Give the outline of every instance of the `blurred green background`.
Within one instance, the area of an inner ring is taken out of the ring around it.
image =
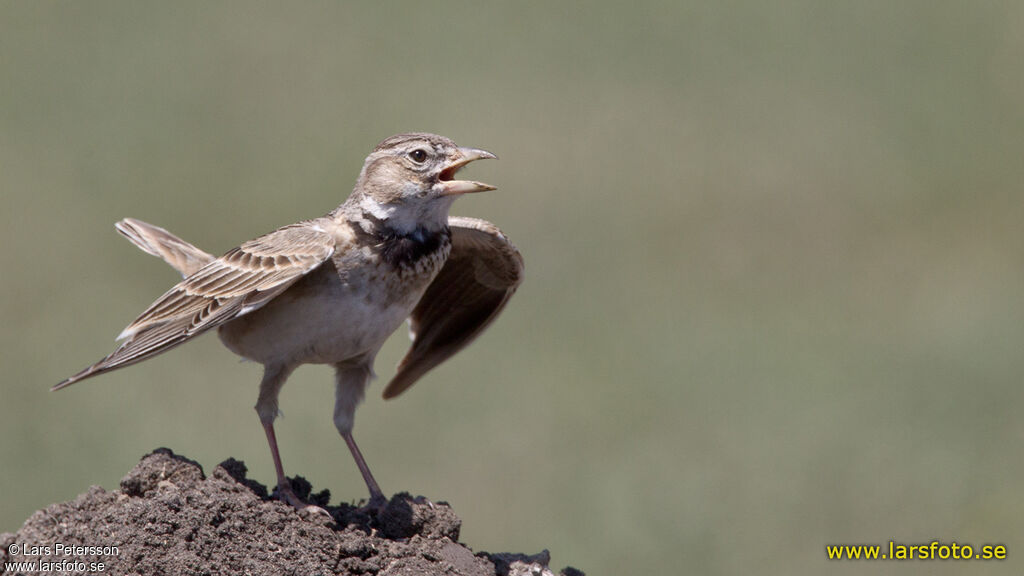
[[[383,487],[450,501],[464,520],[463,539],[477,550],[552,551],[553,562],[600,574],[698,573],[1019,574],[1024,546],[1024,386],[1024,4],[1017,2],[804,2],[405,3],[7,2],[0,4],[0,189],[2,193],[0,531],[14,531],[32,511],[98,484],[110,489],[149,450],[165,445],[211,468],[230,455],[244,460],[257,480],[273,482],[269,452],[253,409],[260,368],[240,362],[211,336],[137,366],[51,394],[48,387],[112,350],[114,335],[178,278],[168,267],[119,238],[111,224],[128,215],[159,224],[216,254],[283,224],[325,213],[346,198],[368,150],[394,132],[428,130],[500,154],[501,161],[474,165],[468,173],[500,189],[461,200],[452,213],[492,219],[517,243],[527,261],[527,280],[501,320],[480,340],[396,401],[383,403],[378,380],[357,417],[356,436]],[[298,370],[284,389],[278,432],[286,468],[347,501],[365,497],[365,488],[331,421],[332,376],[323,366]],[[933,540],[1006,544],[1006,562],[837,563],[825,561],[825,544]],[[408,342],[400,332],[379,356],[378,371],[385,383]]]

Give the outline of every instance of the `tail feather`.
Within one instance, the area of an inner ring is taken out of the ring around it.
[[[52,387],[53,391],[62,389],[79,381],[141,361],[174,347],[195,335],[184,326],[171,322],[134,334],[122,334],[120,338],[129,338],[111,354]],[[160,257],[186,278],[216,258],[161,228],[136,219],[126,218],[115,224],[115,228],[136,246],[149,254]]]
[[[185,241],[164,229],[133,218],[126,218],[114,225],[116,229],[137,247],[150,254],[161,258],[186,278],[216,258]]]

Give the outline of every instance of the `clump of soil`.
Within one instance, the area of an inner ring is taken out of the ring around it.
[[[34,562],[51,572],[79,574],[188,575],[234,574],[265,575],[447,575],[552,576],[547,550],[535,555],[476,553],[458,542],[461,522],[448,504],[397,494],[379,514],[368,513],[347,505],[329,506],[327,491],[312,495],[309,483],[298,477],[292,483],[299,496],[326,509],[331,516],[296,510],[268,496],[267,487],[247,478],[244,463],[230,459],[216,467],[209,478],[198,464],[163,447],[148,455],[121,482],[121,488],[110,492],[95,486],[71,502],[55,504],[33,514],[16,534],[0,534],[0,564],[6,574],[31,573],[33,566],[15,566],[10,562]],[[583,576],[580,571],[568,567],[561,572],[564,576]]]

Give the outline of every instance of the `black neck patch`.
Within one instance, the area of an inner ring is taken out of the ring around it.
[[[383,261],[392,266],[401,267],[412,265],[422,258],[434,254],[445,244],[450,241],[450,230],[448,226],[436,231],[430,231],[420,226],[408,233],[400,233],[388,226],[386,222],[365,211],[362,216],[369,229],[357,225],[354,229],[369,237],[376,253],[380,255]]]

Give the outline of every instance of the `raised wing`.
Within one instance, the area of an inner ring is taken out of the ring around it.
[[[451,254],[439,274],[427,289],[410,317],[410,329],[413,339],[412,346],[399,365],[396,375],[384,390],[383,398],[392,398],[402,393],[426,373],[471,343],[498,315],[523,279],[523,260],[518,251],[493,224],[479,219],[451,217],[449,221],[452,241]]]
[[[161,258],[186,278],[217,258],[203,251],[162,228],[133,218],[126,218],[114,225],[116,229],[137,247],[150,254]]]
[[[331,256],[335,249],[334,236],[325,230],[326,222],[311,220],[283,228],[245,243],[205,265],[164,294],[123,331],[119,338],[128,338],[112,354],[52,388],[59,389],[85,378],[138,362],[168,350],[208,330],[261,307],[285,290],[301,277],[319,266]]]

